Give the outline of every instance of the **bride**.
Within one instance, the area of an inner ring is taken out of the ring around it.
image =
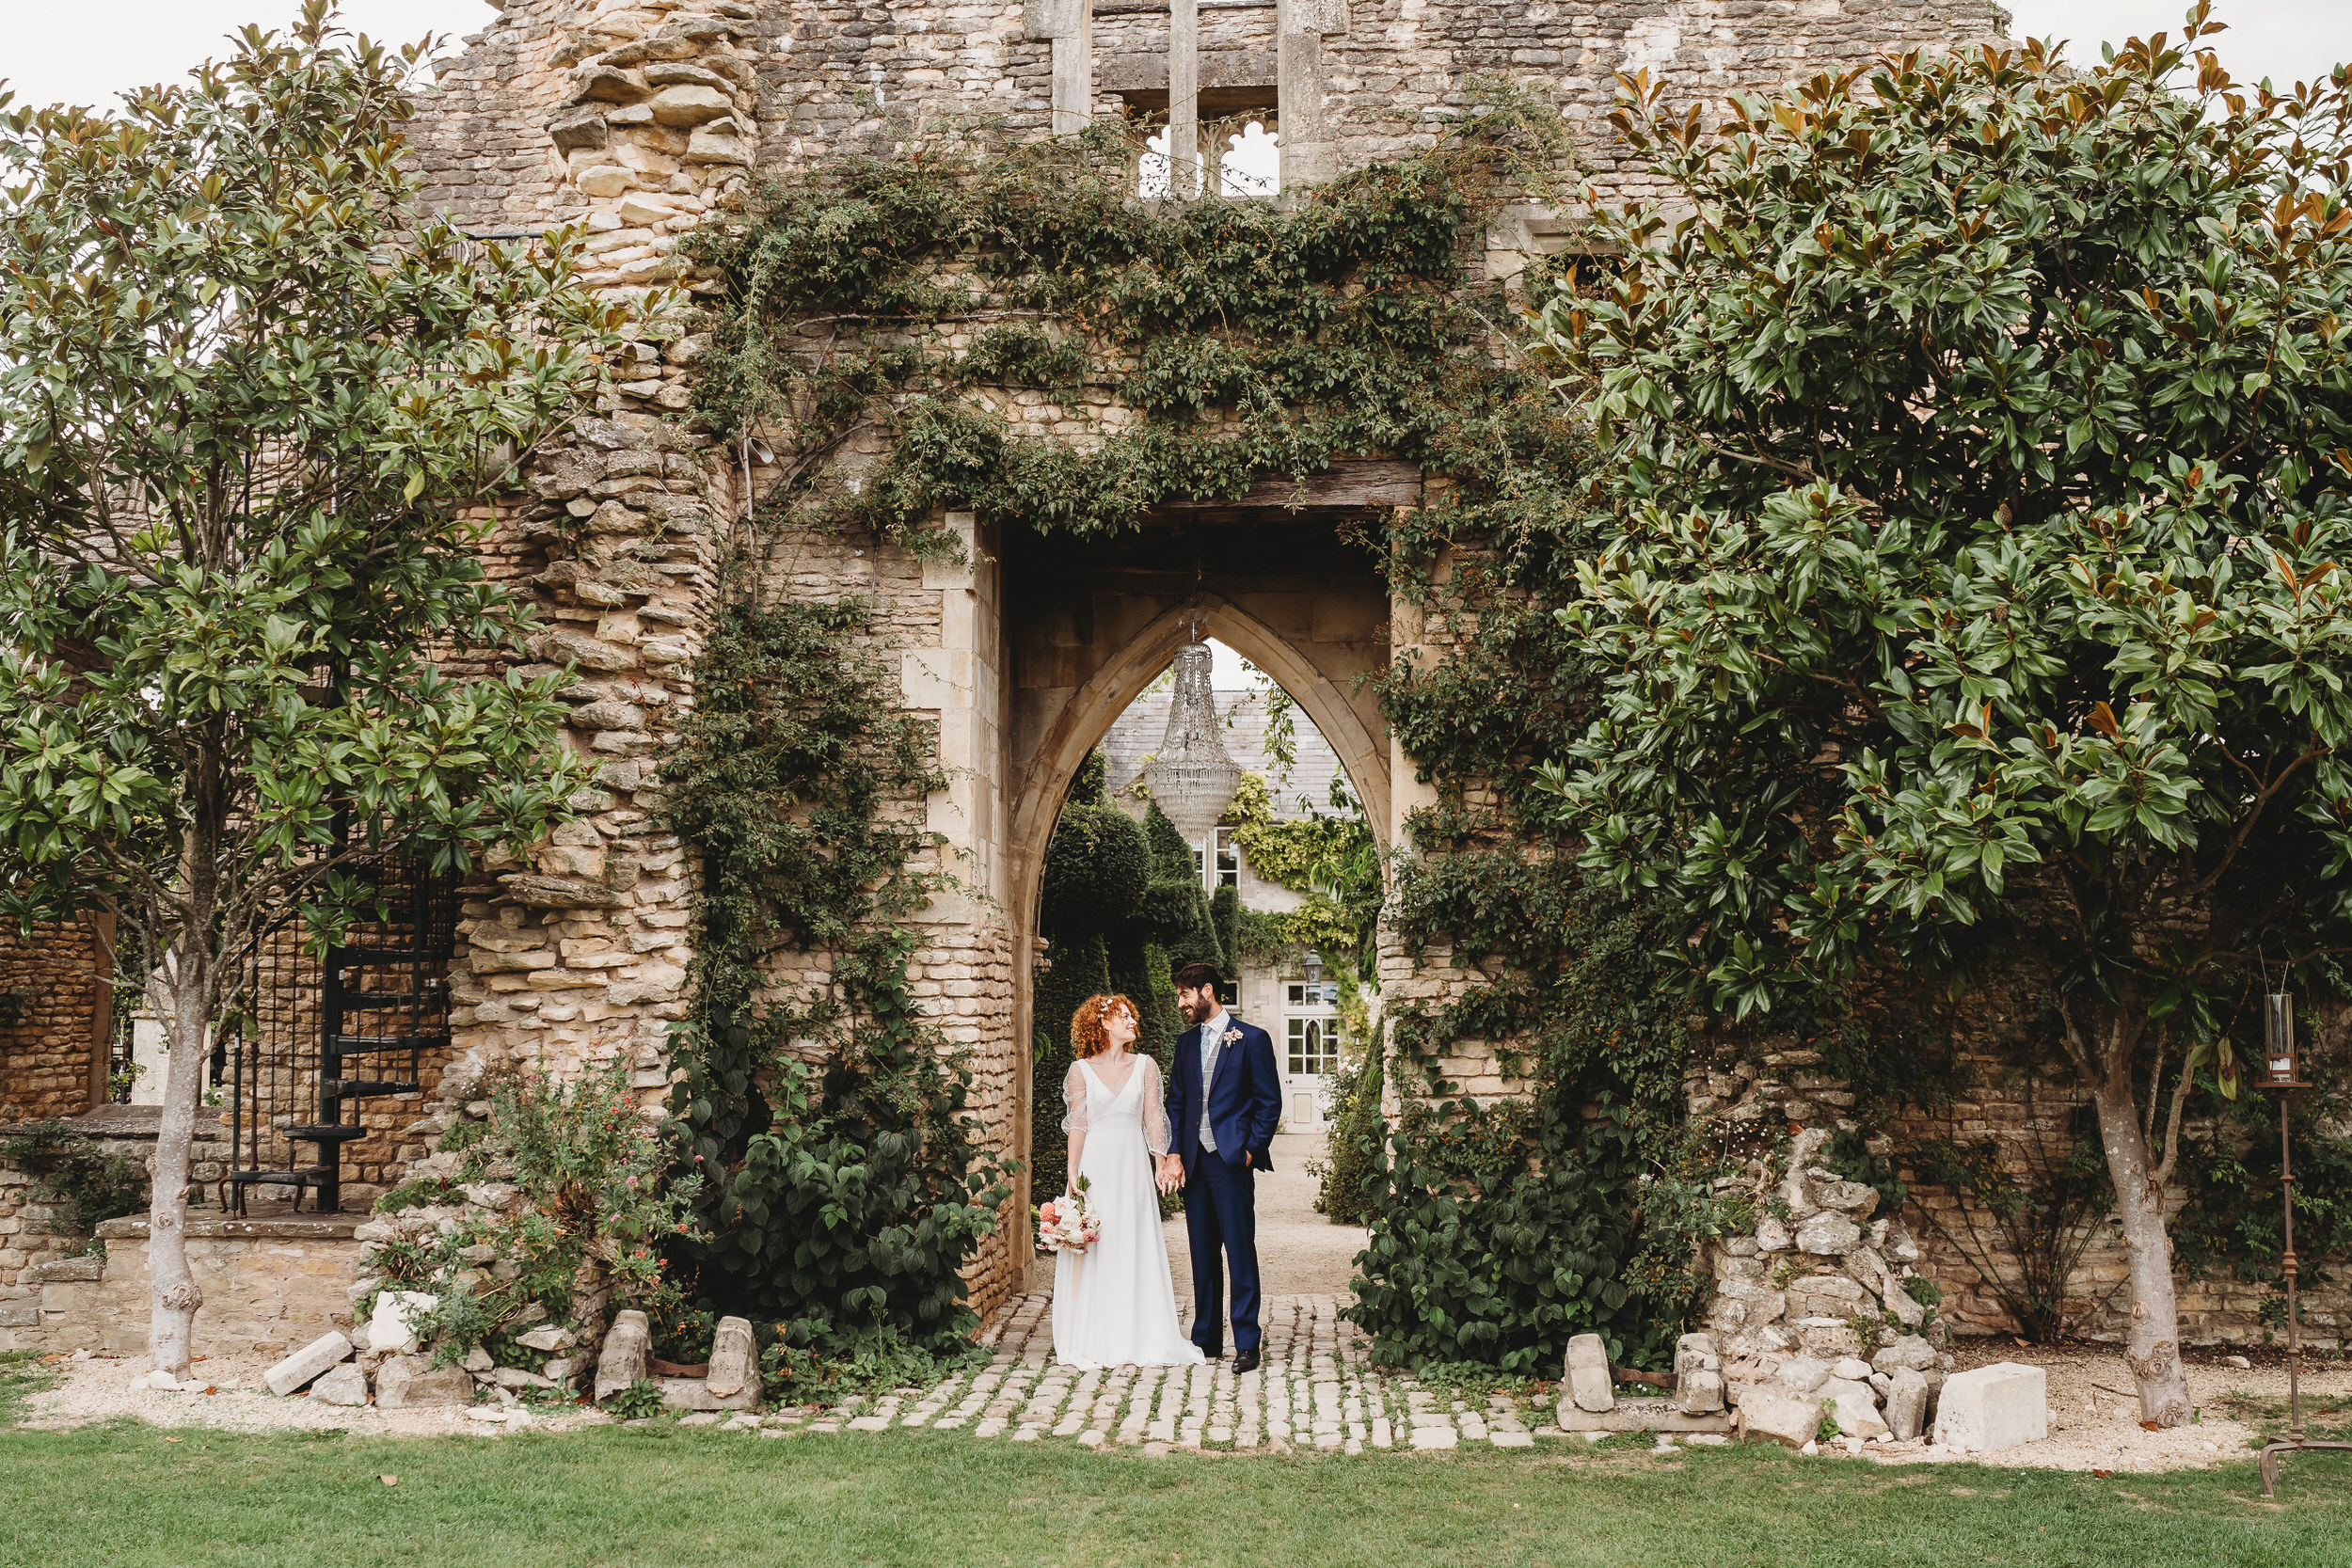
[[[1053,1309],[1054,1344],[1057,1362],[1084,1370],[1125,1365],[1191,1365],[1202,1362],[1204,1354],[1184,1336],[1178,1321],[1153,1175],[1155,1161],[1170,1145],[1159,1066],[1130,1049],[1140,1030],[1136,1006],[1124,995],[1095,995],[1080,1006],[1073,1019],[1071,1039],[1074,1061],[1066,1079],[1069,1190],[1083,1174],[1101,1226],[1098,1240],[1083,1253],[1057,1252]]]

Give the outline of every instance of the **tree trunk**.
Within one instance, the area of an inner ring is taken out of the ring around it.
[[[2162,1189],[2150,1180],[2153,1163],[2137,1110],[2127,1067],[2120,1064],[2093,1083],[2093,1100],[2128,1252],[2133,1302],[2123,1354],[2136,1381],[2143,1420],[2172,1428],[2190,1419],[2191,1407],[2179,1349],[2178,1312]]]
[[[199,1109],[208,1042],[210,963],[199,940],[180,942],[163,987],[169,1004],[170,1059],[155,1155],[151,1196],[149,1254],[151,1291],[150,1349],[152,1367],[184,1382],[191,1366],[193,1321],[203,1299],[187,1262],[185,1212],[194,1124]]]

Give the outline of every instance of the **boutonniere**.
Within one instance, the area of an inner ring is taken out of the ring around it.
[[[1230,1028],[1220,1036],[1220,1045],[1230,1045],[1239,1041],[1243,1038],[1242,1032],[1237,1028]]]

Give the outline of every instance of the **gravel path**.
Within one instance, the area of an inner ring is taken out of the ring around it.
[[[56,1431],[128,1416],[165,1427],[195,1427],[246,1431],[340,1431],[367,1435],[427,1436],[461,1432],[496,1434],[530,1425],[559,1432],[610,1421],[598,1412],[483,1408],[476,1415],[457,1407],[380,1411],[373,1405],[338,1407],[303,1396],[281,1398],[270,1393],[262,1381],[272,1358],[230,1356],[200,1357],[192,1370],[215,1391],[204,1393],[164,1392],[143,1386],[151,1365],[145,1355],[116,1357],[100,1355],[84,1359],[57,1358],[50,1364],[63,1375],[59,1384],[29,1398],[26,1428]]]
[[[2119,1351],[2090,1346],[2032,1347],[2013,1341],[1956,1338],[1951,1346],[1961,1370],[2004,1361],[2042,1367],[2047,1374],[2050,1435],[2042,1442],[1982,1457],[1981,1462],[1994,1466],[2142,1472],[2202,1466],[2246,1459],[2260,1444],[2256,1428],[2230,1416],[2237,1399],[2279,1402],[2282,1415],[2288,1378],[2282,1364],[2235,1368],[2223,1362],[2224,1351],[2193,1351],[2187,1370],[2192,1400],[2201,1418],[2186,1426],[2155,1432],[2142,1430],[2132,1379]],[[2352,1362],[2337,1355],[2319,1362],[2308,1356],[2301,1383],[2307,1425],[2325,1407],[2352,1405]],[[2352,1411],[2321,1419],[2340,1424],[2352,1420]],[[1922,1453],[1886,1455],[1892,1461],[1928,1456]]]

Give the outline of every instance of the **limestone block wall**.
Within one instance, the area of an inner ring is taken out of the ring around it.
[[[1884,1216],[1901,1227],[1902,1263],[1943,1289],[1937,1316],[1952,1334],[1981,1337],[2015,1333],[2019,1326],[1982,1271],[1980,1259],[2014,1285],[2019,1276],[2011,1243],[1996,1220],[1972,1196],[1925,1180],[1904,1155],[1931,1138],[1966,1146],[1990,1138],[2006,1168],[2021,1180],[2032,1180],[2031,1145],[2060,1152],[2072,1143],[2066,1120],[2081,1098],[2061,1082],[2029,1087],[2016,1068],[1987,1039],[1963,1048],[1959,1060],[1960,1095],[1932,1113],[1910,1106],[1872,1114],[1867,1130],[1872,1152],[1890,1158],[1910,1194],[1900,1214]],[[1686,1078],[1687,1107],[1694,1120],[1719,1122],[1788,1141],[1817,1162],[1834,1133],[1866,1132],[1849,1085],[1824,1069],[1820,1052],[1781,1040],[1749,1054],[1701,1061]],[[2225,1273],[2175,1276],[2184,1335],[2193,1343],[2259,1341],[2277,1337],[2278,1295],[2268,1285]],[[2068,1285],[2069,1321],[2074,1331],[2101,1341],[2123,1338],[2130,1310],[2126,1247],[2112,1221],[2097,1226]],[[1769,1244],[1770,1223],[1715,1251],[1718,1330],[1749,1333],[1805,1315],[1752,1290],[1787,1248]],[[2304,1248],[2299,1315],[2307,1343],[2352,1343],[2352,1259],[2314,1258]],[[2273,1184],[2248,1191],[2245,1201],[2276,1208],[2279,1192]],[[2169,1207],[2177,1218],[2186,1198],[2176,1186]]]
[[[186,1243],[190,1268],[205,1299],[195,1324],[193,1353],[199,1355],[254,1354],[276,1358],[335,1328],[348,1332],[359,1248],[351,1237],[357,1219],[304,1217],[263,1220],[191,1219]],[[99,1227],[106,1256],[70,1259],[42,1266],[32,1284],[38,1295],[12,1302],[0,1298],[0,1349],[52,1353],[85,1349],[132,1354],[147,1350],[151,1298],[145,1219],[111,1220]]]
[[[42,1180],[10,1161],[0,1158],[0,1307],[19,1298],[9,1292],[34,1279],[36,1270],[84,1249],[91,1239],[87,1232],[62,1227],[58,1209],[44,1193]],[[161,1115],[161,1106],[108,1105],[70,1121],[72,1126],[89,1140],[98,1157],[128,1159],[142,1171],[151,1171],[153,1150]],[[229,1134],[225,1126],[209,1114],[198,1117],[193,1132],[190,1171],[192,1207],[216,1204],[219,1183],[228,1172]]]
[[[680,242],[740,189],[752,166],[888,147],[927,129],[981,119],[1017,138],[1150,104],[1168,81],[1166,0],[510,0],[501,19],[442,70],[409,138],[429,205],[484,236],[584,226],[595,283],[634,299],[674,285],[688,304],[716,285],[691,273]],[[672,314],[627,350],[612,405],[532,476],[529,495],[500,514],[493,568],[528,586],[551,626],[533,656],[580,669],[567,742],[599,764],[581,820],[521,864],[494,866],[466,893],[453,1057],[429,1115],[405,1130],[409,1160],[476,1099],[484,1071],[517,1060],[555,1067],[627,1054],[650,1108],[668,1081],[664,1033],[683,1010],[692,863],[660,828],[660,764],[693,697],[689,673],[725,540],[743,528],[744,501],[781,476],[695,434],[686,420],[696,345],[690,316]],[[1649,66],[1709,95],[1857,61],[1883,48],[1957,44],[1997,34],[2007,19],[1989,0],[1617,0],[1503,7],[1465,0],[1201,0],[1202,87],[1278,97],[1288,183],[1427,144],[1461,104],[1467,77],[1500,71],[1556,99],[1581,134],[1605,198],[1646,188],[1601,130],[1615,71]],[[884,546],[786,533],[756,541],[762,591],[808,598],[867,595],[912,710],[935,724],[950,784],[921,807],[960,885],[930,910],[914,981],[950,1045],[967,1053],[989,1137],[1008,1152],[1025,1143],[1024,917],[1011,910],[1003,589],[989,541],[974,539],[962,564],[924,563]],[[1470,982],[1440,950],[1414,957],[1384,942],[1381,968],[1391,1002],[1441,1002]],[[1011,1222],[974,1270],[984,1311],[1017,1275],[1026,1236]],[[1447,1072],[1483,1100],[1513,1093],[1486,1048],[1470,1044]],[[1408,657],[1443,657],[1452,631],[1399,608],[1394,641]],[[1555,218],[1530,212],[1490,245],[1502,257],[1557,238]],[[1391,823],[1430,800],[1406,758],[1391,754]],[[780,955],[771,978],[779,989],[824,984],[822,955]],[[834,465],[843,483],[882,453],[871,441],[846,447]]]
[[[0,1126],[11,1121],[76,1116],[104,1101],[113,996],[99,975],[111,970],[112,929],[92,924],[42,922],[22,935],[11,926],[0,930]]]

